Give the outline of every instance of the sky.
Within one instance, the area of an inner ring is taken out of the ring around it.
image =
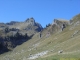
[[[46,26],[46,24],[52,23],[54,19],[64,19],[69,20],[76,15],[80,13],[80,0],[0,0],[0,20],[1,24],[2,22],[6,23],[12,21],[19,21],[23,22],[28,18],[32,17],[36,20],[35,21],[39,23],[44,27]]]

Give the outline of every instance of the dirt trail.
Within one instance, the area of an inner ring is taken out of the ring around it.
[[[40,58],[44,58],[54,55],[66,54],[70,54],[78,52],[80,52],[80,50],[76,50],[78,51],[66,52],[60,53],[56,52],[52,54],[46,55]],[[65,49],[66,50],[67,50],[73,47],[78,44],[80,44],[80,42],[78,43],[77,43]]]
[[[78,52],[80,52],[80,50],[76,50],[78,51],[67,52],[59,53],[58,52],[51,54],[43,56],[40,58],[45,58],[51,56],[57,55],[58,53],[58,55],[62,54],[60,55],[65,54],[70,54]]]

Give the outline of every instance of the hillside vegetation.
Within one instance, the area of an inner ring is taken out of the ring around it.
[[[18,46],[11,51],[0,55],[0,60],[56,60],[65,59],[63,60],[68,59],[68,60],[71,59],[76,59],[76,60],[80,58],[80,14],[78,14],[69,21],[59,20],[59,19],[57,20],[56,18],[55,23],[52,24],[44,29],[40,32],[35,34],[31,39],[26,42],[25,42],[21,45]],[[65,28],[64,26],[65,24]]]

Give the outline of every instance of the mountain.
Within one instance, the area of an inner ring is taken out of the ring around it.
[[[33,37],[26,42],[21,45],[18,46],[11,51],[8,52],[1,55],[0,56],[0,60],[6,60],[4,59],[9,60],[63,60],[61,59],[66,60],[71,60],[69,59],[75,60],[79,60],[80,56],[80,14],[79,14],[75,16],[71,19],[67,21],[62,19],[54,19],[54,22],[45,28],[41,31],[35,34],[34,35]]]
[[[37,33],[35,32],[40,32],[43,28],[39,23],[35,22],[35,20],[32,16],[30,19],[29,17],[26,21],[22,22],[11,21],[10,23],[7,23],[7,25],[10,29],[14,28],[19,29],[20,33],[25,34],[23,33],[27,32],[27,34],[31,35]]]
[[[40,32],[43,28],[39,23],[35,22],[34,18],[28,18],[30,19],[25,20],[27,21],[21,22],[12,21],[8,23],[0,23],[0,37],[1,37],[0,41],[0,45],[2,49],[0,49],[1,54],[2,53],[5,52],[9,50],[11,50],[17,46],[18,45],[20,45],[24,42],[28,40],[36,33]]]

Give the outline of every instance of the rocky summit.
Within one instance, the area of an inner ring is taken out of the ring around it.
[[[11,50],[18,45],[19,45],[28,40],[35,34],[41,31],[43,28],[39,23],[35,22],[35,19],[31,17],[32,18],[28,18],[26,21],[22,22],[12,21],[8,23],[0,23],[0,47],[1,45],[0,53],[7,52],[5,51]]]

